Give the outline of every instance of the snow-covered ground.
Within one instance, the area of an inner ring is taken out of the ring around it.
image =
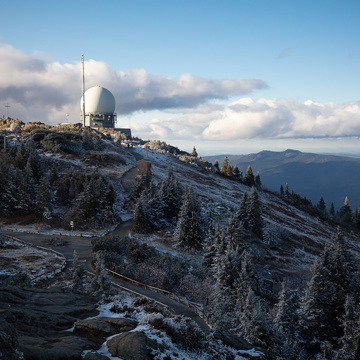
[[[259,351],[255,349],[247,350],[237,350],[225,345],[220,341],[214,339],[211,335],[204,339],[203,348],[199,351],[185,349],[175,342],[162,330],[160,330],[151,325],[152,319],[161,319],[176,330],[181,331],[189,325],[189,319],[183,318],[182,319],[176,318],[171,314],[159,308],[159,312],[154,311],[154,304],[151,305],[152,312],[146,311],[146,306],[139,306],[136,304],[137,298],[126,293],[122,293],[112,298],[112,302],[104,303],[100,303],[98,307],[99,313],[98,317],[125,318],[130,318],[138,321],[138,326],[131,332],[142,332],[149,338],[164,346],[166,350],[161,352],[153,350],[154,360],[170,359],[177,360],[192,360],[196,359],[203,360],[207,360],[213,358],[227,358],[232,353],[234,360],[245,360],[251,358],[260,358],[263,354]],[[100,354],[108,357],[112,360],[122,360],[118,357],[115,357],[111,355],[106,345],[107,341],[117,335],[113,335],[106,340],[96,352]],[[84,351],[83,356],[87,353],[92,351]],[[191,326],[197,326],[194,322]],[[112,311],[115,307],[116,312]],[[244,358],[245,354],[249,355]]]
[[[41,280],[54,277],[57,273],[61,272],[66,262],[65,258],[53,252],[42,250],[37,248],[12,239],[6,238],[5,245],[0,252],[0,275],[15,275],[21,273],[26,273],[30,278],[32,282],[37,282]]]
[[[290,204],[278,195],[263,191],[257,191],[262,205],[262,215],[265,225],[286,233],[286,239],[276,251],[269,250],[267,254],[268,258],[276,258],[287,267],[292,264],[309,267],[312,259],[321,253],[325,245],[331,241],[331,237],[336,233],[336,225],[326,222],[307,213]],[[167,175],[167,171],[171,167],[174,174],[179,180],[182,185],[191,186],[198,195],[204,210],[211,205],[217,214],[220,225],[226,226],[230,219],[231,213],[238,208],[241,202],[244,192],[250,193],[251,189],[244,184],[203,169],[197,165],[190,165],[180,160],[175,156],[169,153],[152,150],[147,152],[145,148],[136,148],[136,152],[143,157],[147,156],[152,165],[154,183],[160,183]],[[344,230],[344,235],[348,240],[354,252],[360,253],[359,233],[355,233]],[[149,241],[161,250],[166,251],[159,240],[153,237]],[[299,258],[299,253],[303,253],[303,259]],[[240,169],[244,174],[247,169]],[[290,272],[296,269],[285,269]],[[252,250],[256,250],[252,244]]]

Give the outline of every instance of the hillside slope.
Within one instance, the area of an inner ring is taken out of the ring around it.
[[[332,235],[336,232],[336,225],[329,223],[300,210],[275,194],[259,191],[260,200],[262,204],[263,218],[267,229],[274,234],[281,233],[283,240],[279,240],[277,244],[273,244],[271,248],[256,238],[249,237],[247,247],[262,269],[269,268],[271,272],[270,278],[280,281],[286,276],[301,276],[301,271],[310,267],[315,256],[321,253],[325,244],[329,243]],[[223,226],[227,226],[232,212],[239,207],[244,192],[250,193],[251,188],[241,183],[224,177],[212,172],[205,171],[199,166],[187,164],[168,153],[153,152],[148,152],[148,158],[152,163],[154,182],[159,182],[166,176],[167,170],[170,166],[183,185],[192,186],[199,196],[205,215],[211,205],[215,210],[217,221]],[[359,234],[348,231],[347,235],[355,252],[359,253],[360,248],[358,242]],[[135,149],[139,153],[146,157],[145,149]]]

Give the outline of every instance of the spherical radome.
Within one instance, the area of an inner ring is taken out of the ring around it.
[[[103,87],[99,86],[94,87],[90,88],[85,92],[85,113],[110,115],[114,114],[115,110],[115,99],[112,93],[107,89]],[[80,103],[81,111],[83,110],[82,105],[83,107],[83,97]]]

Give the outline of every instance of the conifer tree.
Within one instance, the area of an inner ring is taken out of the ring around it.
[[[170,221],[173,221],[173,219],[177,219],[182,202],[182,194],[183,190],[178,180],[173,173],[172,168],[169,168],[167,177],[162,183],[159,192],[159,198],[164,206],[164,210],[165,218]]]
[[[290,196],[290,192],[289,185],[290,184],[286,183],[285,188],[285,194],[286,196]]]
[[[96,190],[96,188],[95,177],[93,173],[87,180],[84,191],[84,195],[81,204],[82,214],[84,218],[89,218],[94,217],[97,213],[99,209],[99,191]]]
[[[273,331],[271,323],[268,315],[263,308],[259,298],[257,297],[251,289],[249,289],[246,298],[245,304],[243,310],[240,312],[238,325],[236,329],[238,334],[252,344],[266,348],[273,342]]]
[[[208,267],[206,268],[211,269],[216,255],[216,249],[215,228],[210,227],[208,230],[207,235],[205,238],[204,243],[204,250],[203,254],[204,254],[203,262],[203,266]],[[217,227],[217,225],[214,226]]]
[[[43,175],[43,172],[41,164],[39,155],[34,147],[31,147],[28,155],[26,167],[30,167],[33,175],[33,178],[37,184]]]
[[[299,306],[300,300],[297,292],[293,291],[287,289],[285,283],[282,283],[282,290],[280,294],[279,301],[277,305],[277,310],[276,315],[274,319],[274,325],[277,330],[289,341],[291,341],[295,335],[296,327],[298,320],[298,316],[297,311]]]
[[[227,177],[232,177],[233,171],[233,169],[229,163],[226,169],[225,174]]]
[[[261,188],[262,185],[260,177],[260,173],[258,171],[255,177],[254,183],[256,187],[257,188]]]
[[[111,284],[108,278],[107,272],[103,258],[101,252],[99,252],[99,251],[95,253],[95,264],[94,262],[95,270],[95,275],[92,282],[92,287],[95,293],[98,294],[105,296],[109,293],[111,285]]]
[[[237,218],[238,218],[239,222],[241,222],[244,228],[247,229],[248,227],[248,220],[249,222],[247,208],[248,197],[248,193],[244,191],[243,195],[239,208],[239,209],[236,214]]]
[[[230,289],[234,289],[235,285],[235,280],[239,277],[240,267],[240,260],[237,252],[233,248],[229,242],[224,253],[224,254],[219,257],[218,265],[217,270],[215,277],[217,282],[221,287]]]
[[[236,303],[238,311],[242,311],[245,305],[246,297],[250,289],[257,295],[261,294],[260,293],[260,284],[259,279],[251,260],[248,256],[246,251],[243,251],[241,258],[241,268],[238,279],[236,279],[235,286],[237,293],[237,303]]]
[[[347,195],[344,202],[344,205],[340,208],[339,212],[340,218],[343,223],[348,223],[349,225],[352,221],[352,212],[350,204]]]
[[[261,239],[263,236],[263,225],[261,215],[261,205],[258,194],[254,186],[252,188],[246,204],[246,208],[248,223],[248,228]]]
[[[236,166],[238,165],[234,165],[233,169],[232,170],[232,176],[235,180],[239,180],[240,181],[242,177],[241,173],[238,167]]]
[[[245,174],[245,177],[244,182],[246,185],[251,186],[251,187],[255,185],[255,181],[253,171],[250,165],[249,165]]]
[[[313,270],[312,276],[300,305],[299,316],[300,333],[306,341],[308,352],[313,353],[319,351],[322,343],[327,342],[334,345],[334,339],[339,339],[342,335],[340,320],[343,317],[344,309],[343,305],[346,300],[346,294],[350,292],[350,285],[354,272],[354,263],[347,245],[338,228],[336,235],[332,237],[332,243],[326,247],[321,257],[316,260]]]
[[[332,201],[330,208],[330,214],[332,218],[335,217],[335,207],[333,202]]]
[[[201,214],[201,209],[197,197],[194,193],[191,187],[187,187],[185,193],[183,203],[180,211],[176,229],[174,235],[175,244],[179,247],[184,247],[188,248],[201,249],[203,241],[203,226]]]
[[[229,162],[228,163],[228,158],[226,155],[225,158],[222,164],[221,170],[221,174],[224,175],[226,175],[228,170]]]
[[[198,157],[198,154],[195,147],[194,145],[191,155],[192,156],[196,158]]]
[[[215,172],[220,173],[219,164],[218,160],[215,160],[214,165]]]
[[[46,210],[46,209],[51,212],[51,194],[49,190],[49,185],[47,180],[44,176],[40,181],[39,188],[36,199],[36,211],[37,215],[42,216]]]
[[[317,205],[318,211],[319,209],[320,215],[324,218],[328,217],[327,216],[327,214],[326,205],[323,197],[321,196],[319,203]]]
[[[284,195],[284,189],[282,184],[281,183],[280,190],[280,194],[283,195]]]
[[[360,310],[358,306],[350,296],[347,296],[345,304],[345,310],[343,316],[341,320],[341,326],[343,330],[343,334],[339,342],[341,347],[338,351],[336,359],[347,360],[360,359]]]

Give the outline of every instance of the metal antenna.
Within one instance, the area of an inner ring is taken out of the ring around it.
[[[82,54],[82,93],[83,105],[82,103],[83,111],[83,125],[85,128],[85,83],[84,66],[84,54]]]
[[[6,109],[6,118],[8,118],[8,109],[10,106],[9,107],[8,103],[5,105]]]

